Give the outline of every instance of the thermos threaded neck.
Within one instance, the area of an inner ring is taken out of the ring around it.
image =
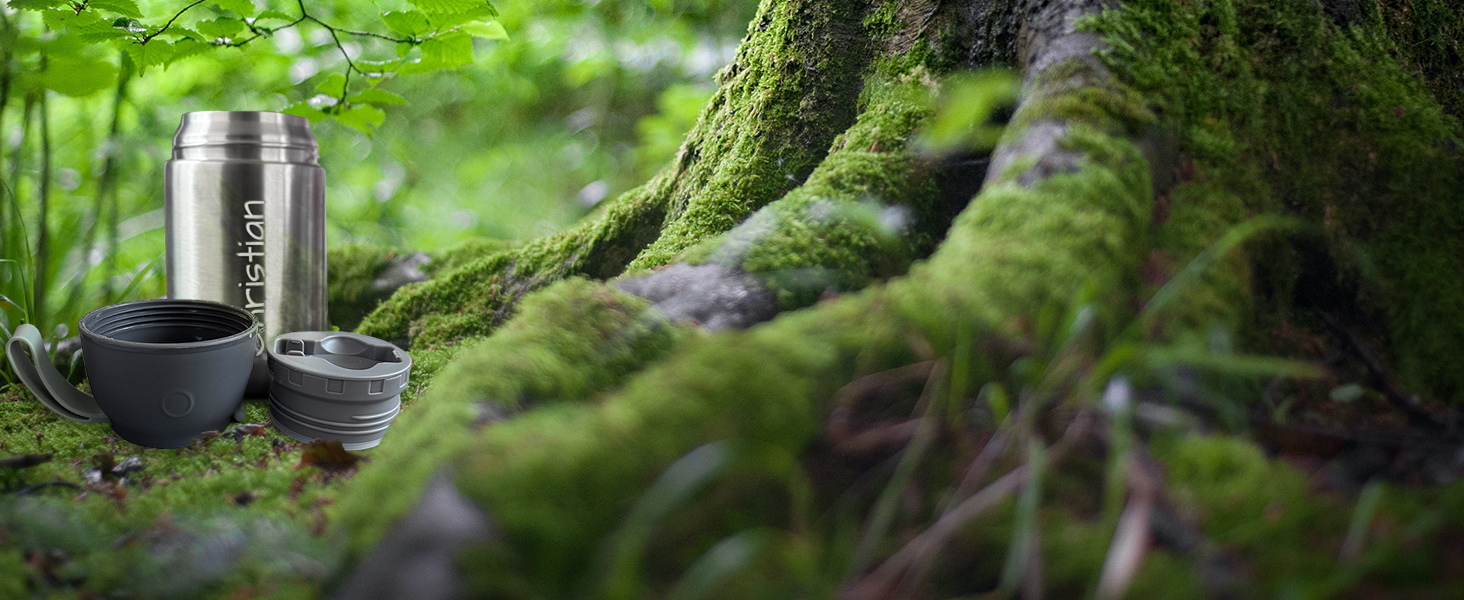
[[[174,138],[172,158],[190,160],[250,160],[318,165],[318,146],[305,118],[281,113],[258,111],[201,111],[184,114]]]

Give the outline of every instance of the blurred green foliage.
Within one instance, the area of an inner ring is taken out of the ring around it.
[[[672,156],[714,88],[713,74],[731,59],[757,4],[752,0],[562,0],[488,3],[482,0],[382,0],[376,3],[260,0],[11,0],[0,12],[0,260],[0,334],[25,320],[56,338],[68,334],[83,313],[111,302],[163,295],[162,171],[180,115],[196,110],[277,110],[311,117],[327,176],[330,245],[354,242],[432,251],[473,239],[520,240],[559,229],[585,215],[599,202],[644,181]]]

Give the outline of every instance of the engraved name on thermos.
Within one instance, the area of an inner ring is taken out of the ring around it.
[[[244,258],[248,261],[244,266],[244,279],[237,284],[244,289],[245,308],[263,322],[265,316],[266,296],[264,288],[265,225],[263,212],[265,203],[262,199],[243,202],[245,239],[236,243],[242,250],[235,255]]]

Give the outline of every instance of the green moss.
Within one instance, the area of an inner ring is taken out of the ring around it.
[[[803,182],[828,153],[831,140],[853,122],[868,52],[859,30],[868,8],[859,2],[830,4],[800,0],[787,2],[765,2],[734,62],[723,71],[720,89],[684,145],[678,160],[709,164],[707,168],[689,172],[679,179],[691,183],[668,197],[668,219],[658,239],[644,250],[627,268],[633,272],[670,264],[685,250],[707,238],[729,230],[759,208]]]
[[[1464,11],[1457,3],[1446,0],[1403,0],[1377,3],[1368,16],[1381,19],[1390,39],[1394,42],[1401,61],[1421,79],[1445,111],[1457,118],[1464,118]],[[1375,21],[1367,26],[1376,27]]]
[[[834,390],[857,375],[917,361],[911,338],[931,340],[938,349],[951,347],[951,323],[964,322],[991,334],[1024,335],[1016,323],[1034,318],[1039,306],[1068,299],[1085,282],[1119,298],[1125,296],[1148,222],[1149,184],[1147,167],[1134,145],[1091,128],[1075,127],[1067,144],[1088,157],[1080,170],[1039,181],[1029,188],[1010,183],[986,189],[957,221],[941,250],[908,277],[805,311],[793,312],[749,331],[686,336],[662,360],[591,403],[551,403],[470,434],[471,411],[462,400],[488,395],[514,399],[526,388],[559,385],[539,374],[539,365],[565,370],[563,356],[577,357],[586,344],[561,339],[553,327],[585,328],[604,321],[606,314],[558,299],[545,299],[545,315],[591,314],[569,321],[536,317],[511,336],[507,327],[484,343],[484,357],[440,378],[433,393],[460,401],[429,402],[399,425],[410,450],[376,464],[364,478],[393,478],[394,490],[418,489],[441,456],[462,491],[492,514],[509,545],[469,569],[508,587],[561,595],[593,581],[598,542],[615,529],[629,504],[666,465],[706,442],[729,439],[797,454],[820,433]],[[356,547],[368,545],[381,530],[381,486],[356,486],[339,520],[360,533]],[[531,367],[492,348],[527,349],[530,337],[552,349],[544,354],[526,354]],[[706,522],[767,522],[735,504]],[[445,439],[454,440],[442,454],[420,447],[439,448]],[[572,373],[563,379],[574,387],[584,378]],[[570,338],[604,339],[581,330]],[[610,313],[626,320],[630,314],[618,308]],[[422,474],[403,483],[404,471]]]
[[[1410,388],[1457,401],[1464,397],[1464,374],[1451,366],[1464,358],[1464,323],[1455,317],[1464,310],[1464,280],[1454,275],[1464,269],[1464,208],[1455,191],[1464,183],[1464,155],[1458,153],[1460,126],[1396,57],[1401,53],[1377,18],[1340,29],[1312,5],[1279,0],[1221,1],[1192,6],[1144,0],[1104,14],[1091,25],[1110,40],[1105,60],[1118,76],[1155,102],[1211,191],[1242,197],[1247,213],[1288,213],[1318,224],[1332,241],[1334,260],[1343,266],[1343,287],[1355,291],[1351,301],[1382,326],[1375,333],[1388,339],[1393,361]],[[1267,282],[1268,289],[1291,290],[1300,265],[1267,269],[1282,280]],[[1287,313],[1292,297],[1271,298],[1266,312]],[[1358,261],[1358,248],[1369,258]]]
[[[445,455],[456,450],[467,438],[462,434],[479,415],[477,404],[498,405],[506,414],[542,404],[587,401],[616,387],[621,381],[645,365],[664,356],[687,331],[668,324],[642,300],[608,286],[574,278],[553,285],[525,300],[518,316],[485,341],[461,346],[448,368],[432,379],[429,401],[411,407],[393,428],[393,442],[382,450],[399,467],[388,470],[369,470],[352,486],[359,490],[339,509],[345,528],[364,538],[373,539],[380,532],[367,525],[382,523],[384,510],[396,514],[407,508],[414,497],[388,492],[409,481],[420,486]],[[414,371],[413,380],[425,379]]]
[[[1141,296],[1149,297],[1206,249],[1215,243],[1247,216],[1244,199],[1210,180],[1208,174],[1199,174],[1194,180],[1180,184],[1160,198],[1165,208],[1156,214],[1152,250],[1139,267],[1142,279]],[[1202,275],[1199,283],[1184,290],[1183,301],[1169,308],[1152,324],[1151,335],[1159,339],[1172,339],[1179,335],[1198,332],[1206,335],[1218,326],[1233,336],[1240,334],[1253,313],[1251,266],[1239,252]]]
[[[618,198],[598,218],[561,233],[541,238],[512,249],[484,253],[480,247],[467,254],[478,256],[458,266],[438,269],[429,281],[403,287],[361,323],[358,332],[405,343],[426,334],[428,342],[421,346],[446,343],[465,336],[485,335],[503,322],[512,313],[512,305],[526,293],[573,274],[606,277],[614,275],[654,236],[664,216],[661,197],[671,185],[665,174]],[[454,263],[463,259],[454,257],[448,261]]]
[[[930,253],[944,225],[934,213],[938,193],[930,166],[908,147],[912,134],[930,116],[929,86],[924,69],[919,69],[902,81],[867,86],[868,105],[854,125],[835,140],[832,151],[802,186],[764,208],[727,234],[711,238],[688,252],[687,259],[694,263],[709,262],[742,269],[760,276],[779,296],[781,308],[788,309],[809,305],[827,291],[851,291],[903,272],[914,258]]]
[[[1028,189],[1011,180],[990,183],[958,218],[940,251],[914,270],[922,285],[902,286],[901,302],[906,312],[935,332],[947,329],[942,323],[961,322],[990,323],[1001,333],[1019,338],[1028,332],[1029,321],[1022,318],[1041,306],[1065,305],[1086,286],[1095,290],[1095,304],[1107,311],[1125,310],[1148,226],[1152,197],[1147,164],[1133,144],[1070,122],[1070,136],[1061,144],[1087,154],[1087,167],[1077,173],[1056,174]],[[1122,315],[1109,314],[1112,323]]]
[[[296,568],[276,562],[278,552],[287,551],[299,558],[300,578],[317,580],[327,574],[335,552],[324,539],[313,539],[307,532],[326,523],[323,509],[341,488],[341,480],[324,478],[317,468],[299,469],[300,452],[293,440],[271,429],[238,439],[214,438],[184,448],[167,450],[139,447],[115,437],[105,425],[85,425],[62,419],[13,387],[0,392],[0,456],[39,453],[52,454],[52,461],[25,470],[10,490],[54,480],[77,487],[43,487],[32,496],[0,498],[0,550],[39,551],[53,547],[64,551],[85,588],[100,592],[179,588],[182,595],[196,595],[202,590],[228,588],[231,582],[269,579],[265,572],[287,575]],[[171,584],[162,569],[168,558],[118,545],[133,537],[164,534],[226,540],[233,535],[238,543],[270,546],[220,558],[224,571],[210,572],[206,565]],[[88,483],[86,475],[107,459],[119,462],[132,456],[141,459],[143,468],[123,479]],[[250,421],[267,419],[267,407],[253,402],[247,407]]]
[[[672,357],[629,381],[624,389],[594,406],[558,404],[529,412],[503,424],[486,429],[466,446],[454,462],[461,490],[493,513],[528,572],[499,574],[511,578],[527,578],[539,589],[565,591],[589,578],[598,541],[616,528],[626,506],[665,466],[705,442],[730,438],[787,449],[801,449],[817,433],[827,400],[842,381],[852,375],[861,350],[899,344],[893,328],[873,323],[858,326],[871,299],[863,297],[817,313],[797,314],[778,320],[778,326],[686,339]]]
[[[854,2],[830,11],[820,3],[802,0],[791,2],[764,2],[735,60],[720,74],[721,85],[689,135],[675,161],[653,180],[609,203],[609,208],[568,231],[440,271],[430,281],[401,290],[361,324],[360,332],[403,342],[424,336],[423,345],[441,344],[466,335],[484,335],[501,325],[523,294],[572,275],[609,279],[627,269],[642,270],[665,265],[694,243],[732,228],[753,211],[797,186],[824,157],[833,138],[852,122],[864,65],[856,62],[868,54],[855,47],[860,36],[850,35],[864,9]]]
[[[449,248],[433,254],[429,263],[422,268],[429,277],[440,273],[450,271],[480,259],[513,249],[514,243],[504,240],[474,238],[457,244]]]
[[[329,314],[332,325],[346,331],[353,329],[367,313],[371,312],[388,294],[374,288],[372,284],[397,254],[393,249],[360,245],[348,245],[330,249],[328,256]]]
[[[1051,65],[1035,76],[1034,81],[1026,86],[1028,97],[1024,98],[1020,109],[1013,117],[1009,135],[1016,135],[1036,120],[1076,121],[1111,132],[1124,132],[1135,137],[1155,123],[1156,117],[1147,98],[1138,91],[1099,72],[1087,61],[1072,59]]]
[[[1269,459],[1251,442],[1227,436],[1164,437],[1152,445],[1154,456],[1165,466],[1170,495],[1180,510],[1196,519],[1203,533],[1241,559],[1263,596],[1331,597],[1349,589],[1383,586],[1399,597],[1458,597],[1458,573],[1449,567],[1450,556],[1434,554],[1442,542],[1457,535],[1460,501],[1464,499],[1464,485],[1454,484],[1441,488],[1414,488],[1386,485],[1361,534],[1367,537],[1358,560],[1346,563],[1338,557],[1357,510],[1357,499],[1341,492],[1318,491],[1308,475],[1284,462]]]

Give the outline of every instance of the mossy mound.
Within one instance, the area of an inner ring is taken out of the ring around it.
[[[1281,2],[1220,2],[1197,6],[1138,0],[1094,20],[1090,26],[1108,37],[1107,63],[1175,124],[1188,180],[1171,194],[1170,205],[1180,212],[1175,193],[1190,199],[1217,194],[1239,197],[1250,214],[1289,214],[1316,225],[1338,267],[1332,281],[1302,280],[1300,258],[1278,261],[1273,254],[1267,257],[1271,301],[1263,313],[1307,321],[1306,308],[1359,312],[1359,320],[1378,323],[1373,332],[1386,339],[1393,363],[1409,387],[1446,401],[1464,400],[1464,379],[1452,365],[1464,350],[1464,280],[1457,277],[1464,254],[1464,195],[1464,156],[1459,122],[1445,113],[1429,89],[1410,75],[1413,64],[1392,59],[1394,55],[1431,61],[1436,58],[1403,51],[1389,36],[1388,24],[1377,13],[1346,26],[1334,25],[1324,13],[1304,4]],[[1305,298],[1314,292],[1335,297]],[[1330,287],[1319,291],[1297,287]]]

